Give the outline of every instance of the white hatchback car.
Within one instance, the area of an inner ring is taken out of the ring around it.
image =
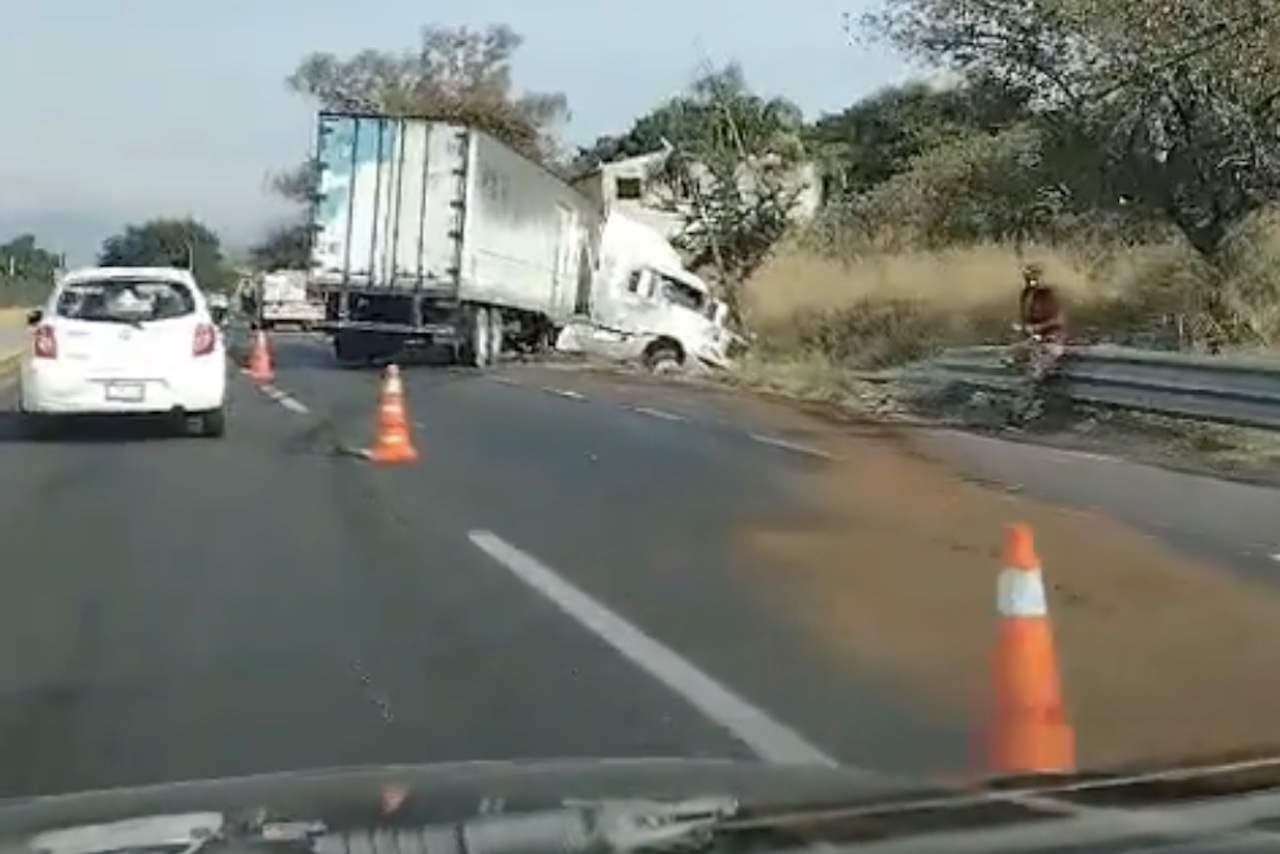
[[[22,359],[20,374],[20,408],[25,421],[38,431],[49,419],[75,414],[172,414],[186,420],[198,419],[202,435],[219,437],[225,433],[226,366],[224,341],[195,280],[187,270],[172,268],[100,268],[79,269],[62,276],[44,308],[30,312],[31,346]]]

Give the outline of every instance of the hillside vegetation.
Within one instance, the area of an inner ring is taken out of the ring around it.
[[[883,0],[871,14],[845,23],[851,37],[888,44],[932,71],[921,81],[871,94],[837,113],[810,118],[733,62],[698,76],[684,93],[655,106],[622,132],[572,153],[561,142],[569,101],[562,93],[521,91],[512,66],[522,38],[502,24],[480,30],[427,26],[408,47],[304,56],[285,85],[317,107],[441,117],[479,126],[567,175],[604,160],[670,147],[671,154],[650,182],[686,223],[678,242],[694,266],[706,273],[759,344],[754,364],[811,365],[831,372],[896,364],[951,344],[1004,340],[1013,317],[1020,264],[1037,261],[1068,295],[1074,336],[1181,350],[1271,346],[1280,336],[1280,212],[1273,206],[1280,197],[1280,14],[1270,0]],[[195,262],[210,280],[225,278],[218,238],[197,223],[159,219],[107,241],[103,255]],[[277,178],[276,190],[299,203],[298,216],[269,233],[252,254],[259,268],[305,264],[305,205],[316,193],[316,165],[305,161]],[[797,167],[808,164],[823,178],[825,201],[814,217],[796,225]],[[856,69],[814,69],[816,73],[856,76]]]
[[[910,57],[947,72],[945,85],[924,81],[876,93],[841,112],[804,125],[794,111],[750,92],[738,68],[707,75],[692,90],[641,119],[624,137],[598,142],[596,154],[633,153],[667,137],[687,159],[712,163],[708,205],[688,217],[703,242],[711,234],[746,264],[717,271],[722,287],[739,293],[744,318],[768,359],[838,368],[873,368],[915,358],[947,345],[1005,340],[1014,312],[1021,264],[1037,261],[1069,296],[1074,337],[1166,348],[1266,347],[1280,337],[1280,231],[1274,205],[1280,185],[1280,18],[1273,4],[1252,0],[1174,5],[1144,0],[887,0],[875,13],[848,25],[853,36],[891,43]],[[793,163],[803,158],[817,162],[827,177],[827,202],[813,222],[784,234],[756,227],[753,245],[739,232],[777,204],[765,194],[744,195],[727,176],[752,168],[756,186],[782,188],[759,164]]]

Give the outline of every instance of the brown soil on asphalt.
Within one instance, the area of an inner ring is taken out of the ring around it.
[[[996,577],[1004,528],[1013,521],[1031,524],[1045,573],[1065,692],[1076,729],[1080,767],[1168,761],[1280,745],[1280,685],[1270,677],[1280,659],[1280,595],[1275,588],[1248,582],[1224,568],[1182,556],[1149,537],[1099,515],[1052,506],[995,486],[970,483],[948,468],[915,453],[909,438],[871,425],[852,430],[798,415],[774,412],[772,421],[806,430],[807,440],[838,458],[819,472],[798,477],[795,487],[822,520],[808,530],[760,528],[743,533],[744,546],[778,569],[760,574],[759,583],[771,586],[828,654],[874,668],[980,730],[989,683]]]
[[[1045,572],[1065,692],[1076,731],[1081,768],[1172,761],[1280,745],[1280,682],[1272,678],[1280,659],[1280,590],[1250,583],[1225,568],[1178,554],[1153,538],[1099,515],[1049,505],[993,484],[978,484],[917,452],[907,431],[811,409],[810,413],[743,395],[707,391],[698,396],[832,454],[837,460],[794,479],[795,493],[813,510],[810,526],[758,527],[742,532],[742,545],[762,567],[755,578],[785,616],[804,627],[819,652],[864,674],[870,667],[979,735],[989,683],[996,578],[1004,526],[1015,521],[1031,524]],[[612,382],[613,396],[637,396],[645,382],[624,390]]]

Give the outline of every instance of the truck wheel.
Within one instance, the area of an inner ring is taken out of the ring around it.
[[[643,356],[643,363],[647,369],[656,374],[670,374],[679,372],[684,362],[684,353],[679,343],[671,339],[663,338],[655,341],[649,345]]]
[[[494,308],[489,310],[489,364],[496,364],[500,362],[503,349],[505,328],[501,310]]]
[[[468,342],[464,347],[465,360],[469,366],[482,369],[490,364],[491,350],[490,338],[491,334],[491,324],[488,310],[483,307],[476,307],[471,314],[470,335]]]
[[[350,369],[365,367],[370,363],[370,355],[366,347],[356,347],[352,336],[339,333],[334,335],[332,342],[335,359],[340,367]]]

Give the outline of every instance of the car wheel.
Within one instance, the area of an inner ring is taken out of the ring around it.
[[[220,438],[224,436],[226,431],[226,414],[225,407],[218,408],[201,413],[199,417],[200,425],[199,432],[201,436],[212,438]]]

